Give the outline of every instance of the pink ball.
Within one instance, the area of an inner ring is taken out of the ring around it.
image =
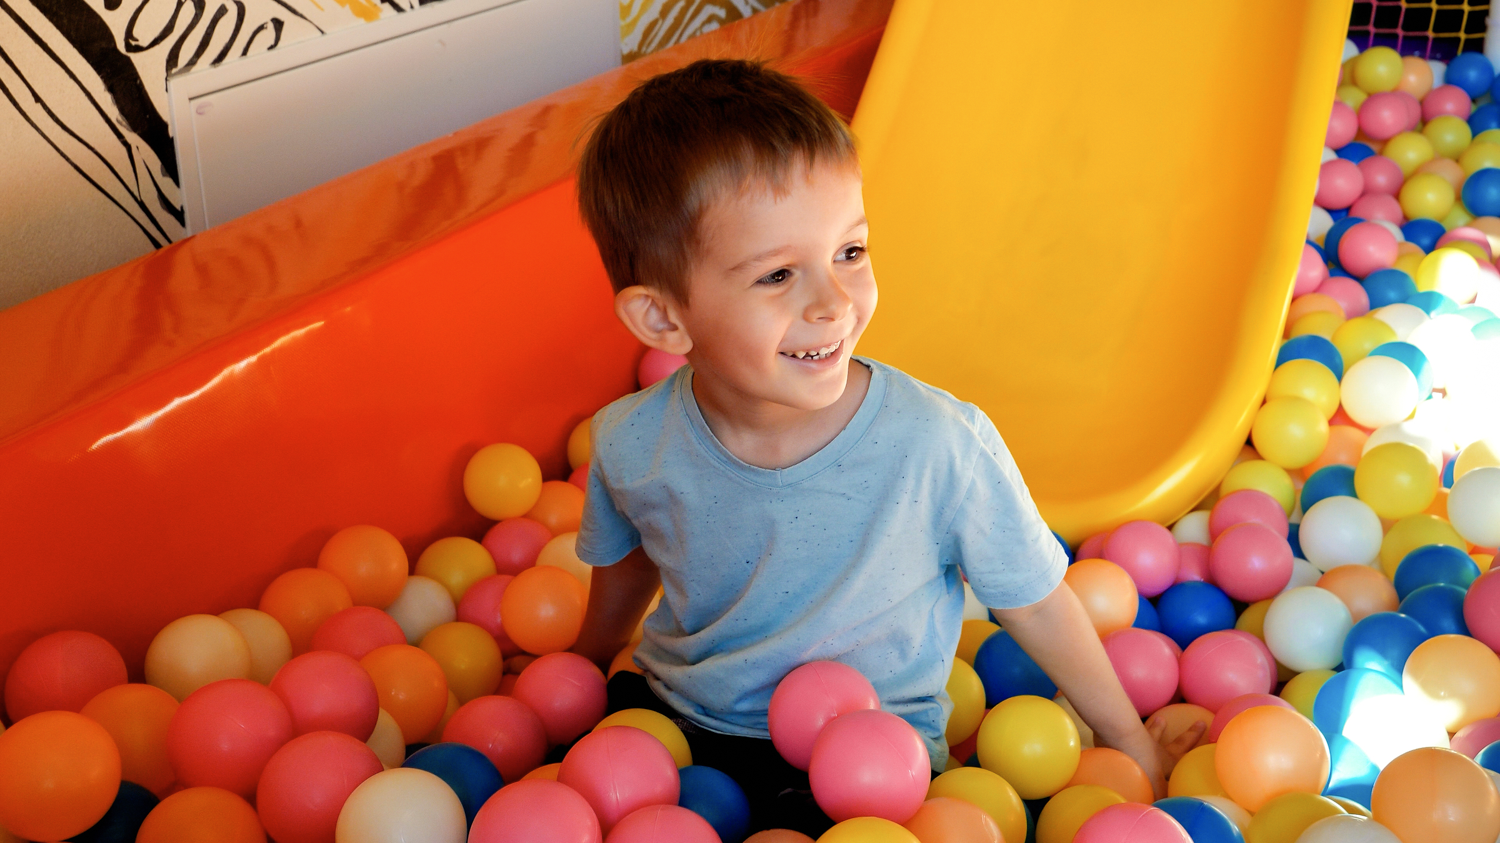
[[[1319,206],[1330,210],[1345,209],[1355,201],[1363,192],[1363,177],[1357,165],[1344,159],[1334,159],[1321,164],[1315,202]]]
[[[1339,276],[1330,276],[1317,291],[1336,300],[1344,310],[1345,314],[1349,319],[1369,313],[1369,301],[1368,294],[1360,283],[1352,279]]]
[[[638,367],[638,381],[640,388],[644,389],[670,376],[687,363],[686,357],[679,355],[674,355],[655,349],[647,349]]]
[[[1094,814],[1080,826],[1073,839],[1073,843],[1194,843],[1187,832],[1172,816],[1157,808],[1139,803],[1121,803],[1108,806]]]
[[[539,522],[523,516],[498,522],[488,530],[481,542],[495,559],[497,574],[514,575],[534,566],[542,549],[553,537],[551,531]]]
[[[311,651],[329,651],[349,656],[357,661],[375,649],[392,644],[406,644],[406,637],[397,622],[384,611],[370,606],[355,606],[340,611],[329,617],[317,627],[312,637],[310,647]]]
[[[574,485],[582,490],[587,491],[587,477],[590,465],[586,462],[573,469],[568,478],[568,482]]]
[[[1463,615],[1471,636],[1494,650],[1500,651],[1500,569],[1484,572],[1469,586],[1463,605]]]
[[[720,837],[710,824],[698,814],[688,809],[674,805],[652,805],[637,810],[620,821],[608,835],[607,843],[720,843]]]
[[[1475,721],[1465,726],[1453,735],[1450,741],[1450,748],[1472,759],[1484,748],[1495,741],[1500,741],[1500,716]]]
[[[546,731],[542,721],[530,707],[512,697],[492,695],[478,697],[459,707],[446,724],[441,737],[444,742],[461,743],[481,752],[493,763],[505,782],[518,782],[523,776],[543,763],[548,747]]]
[[[1159,639],[1173,654],[1173,658],[1180,660],[1182,653],[1182,648],[1171,638],[1164,633],[1154,630],[1146,630]]]
[[[659,740],[645,731],[630,726],[610,726],[584,736],[568,752],[559,767],[557,781],[576,790],[593,809],[605,834],[629,814],[649,805],[676,805],[679,797],[680,785],[678,770],[671,754]]]
[[[1104,546],[1110,534],[1108,530],[1087,537],[1078,547],[1074,558],[1078,560],[1096,558],[1103,558]]]
[[[1359,126],[1368,136],[1377,140],[1386,140],[1405,130],[1409,123],[1412,115],[1407,102],[1402,99],[1396,91],[1370,94],[1361,105],[1358,111]]]
[[[1242,523],[1231,527],[1216,539],[1210,550],[1210,570],[1215,584],[1231,597],[1244,603],[1251,603],[1277,595],[1290,580],[1293,570],[1293,557],[1286,537],[1258,523]]]
[[[331,651],[311,651],[290,660],[279,669],[268,686],[282,700],[291,716],[296,734],[324,731],[343,733],[361,741],[368,740],[375,728],[379,713],[379,700],[374,682],[357,660],[345,654]]]
[[[1339,149],[1353,141],[1358,129],[1358,119],[1353,109],[1342,101],[1336,100],[1333,105],[1325,138],[1325,145],[1332,149]]]
[[[1393,92],[1403,104],[1407,111],[1407,121],[1403,130],[1415,130],[1421,125],[1421,104],[1415,97],[1403,91]]]
[[[1176,582],[1212,582],[1209,567],[1209,546],[1196,543],[1184,543],[1179,546],[1180,563]]]
[[[54,710],[77,712],[97,694],[111,687],[129,682],[126,665],[119,651],[104,638],[89,632],[69,630],[49,634],[32,642],[21,651],[5,677],[5,706],[13,722],[39,712]]]
[[[1388,194],[1369,191],[1367,178],[1367,192],[1350,206],[1349,215],[1372,221],[1384,221],[1400,227],[1406,222],[1404,212],[1395,196]]]
[[[184,699],[169,722],[166,737],[167,756],[180,784],[187,787],[210,786],[226,789],[248,799],[253,798],[262,771],[272,755],[295,736],[291,718],[280,698],[266,687],[247,679],[225,679],[203,686]]]
[[[566,785],[546,779],[533,779],[508,784],[490,798],[479,810],[470,829],[467,843],[602,843],[602,834],[599,822],[588,802],[578,793]]]
[[[1103,646],[1119,680],[1139,715],[1145,717],[1169,703],[1175,694],[1179,680],[1178,660],[1176,655],[1154,631],[1135,628],[1125,628],[1109,634],[1103,640]]]
[[[1404,175],[1399,165],[1391,159],[1382,155],[1373,155],[1363,160],[1357,165],[1364,177],[1365,196],[1379,194],[1396,196],[1404,182]]]
[[[1466,92],[1455,85],[1446,84],[1431,90],[1421,102],[1423,121],[1430,121],[1441,115],[1452,115],[1467,120],[1470,115],[1472,103]]]
[[[1294,709],[1291,704],[1279,697],[1269,694],[1252,693],[1239,696],[1228,701],[1216,711],[1207,733],[1207,742],[1216,743],[1223,729],[1233,717],[1247,709],[1259,706],[1273,706]]]
[[[514,577],[508,574],[497,574],[482,579],[472,584],[460,600],[456,612],[457,620],[475,624],[490,633],[500,647],[503,656],[508,657],[521,654],[523,650],[511,640],[503,630],[500,606],[504,591]]]
[[[1217,501],[1210,512],[1209,526],[1210,538],[1215,540],[1232,526],[1244,523],[1258,523],[1285,537],[1288,533],[1288,520],[1282,505],[1267,493],[1254,489],[1241,489],[1224,496]]]
[[[318,731],[295,738],[280,748],[265,765],[256,790],[256,811],[268,835],[279,843],[334,843],[337,821],[344,803],[357,786],[384,768],[372,749],[359,740],[340,732]]]
[[[879,698],[870,682],[856,669],[837,662],[817,661],[798,666],[779,682],[772,696],[768,710],[768,726],[773,744],[782,757],[799,770],[807,770],[812,757],[814,744],[821,730],[836,717],[855,711],[879,708]]]
[[[1468,226],[1461,226],[1445,232],[1437,241],[1436,247],[1443,247],[1454,241],[1465,241],[1473,243],[1481,247],[1488,259],[1493,260],[1493,255],[1488,237],[1481,230]]]
[[[1314,291],[1328,276],[1328,268],[1314,247],[1310,244],[1304,244],[1302,255],[1300,260],[1294,288],[1294,295],[1300,296]]]
[[[607,704],[605,675],[588,659],[574,653],[559,652],[541,656],[523,670],[516,681],[513,697],[533,709],[543,723],[549,742],[555,745],[567,743],[593,728],[605,716]]]
[[[1179,555],[1178,546],[1170,531],[1155,522],[1139,520],[1126,523],[1112,531],[1104,546],[1104,558],[1118,565],[1126,571],[1136,583],[1139,594],[1149,598],[1159,595],[1173,584],[1179,567]]]
[[[1185,700],[1216,712],[1234,698],[1249,694],[1269,694],[1275,685],[1276,669],[1274,661],[1263,647],[1258,647],[1234,629],[1205,633],[1187,647],[1180,660],[1180,686]]]
[[[815,742],[808,771],[812,792],[819,807],[836,822],[859,816],[875,816],[903,824],[918,810],[925,799],[932,775],[929,756],[924,742],[911,725],[896,715],[877,710],[858,710],[838,717],[823,729]]]
[[[1348,229],[1338,243],[1339,263],[1349,272],[1357,277],[1362,278],[1374,271],[1392,266],[1397,256],[1397,242],[1393,234],[1383,226],[1373,222],[1360,222]]]

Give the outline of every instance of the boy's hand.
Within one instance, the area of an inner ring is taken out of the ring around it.
[[[1194,723],[1181,734],[1167,741],[1165,733],[1167,724],[1164,718],[1153,715],[1146,722],[1143,727],[1111,740],[1096,732],[1094,744],[1116,749],[1129,756],[1139,764],[1151,782],[1156,799],[1164,798],[1167,794],[1167,779],[1182,756],[1195,747],[1208,726],[1200,720]]]

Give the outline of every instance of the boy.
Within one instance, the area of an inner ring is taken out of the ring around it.
[[[948,759],[943,732],[950,706],[944,690],[958,640],[964,595],[960,570],[1003,625],[1049,674],[1104,743],[1132,755],[1163,793],[1163,767],[1198,738],[1194,730],[1166,749],[1141,725],[1075,595],[1060,583],[1067,559],[1038,513],[999,434],[981,411],[887,366],[852,355],[877,303],[854,141],[838,117],[789,78],[748,61],[702,61],[645,82],[602,120],[583,153],[578,178],[580,210],[597,242],[614,290],[617,316],[647,346],[688,357],[689,365],[652,387],[615,402],[595,416],[586,506],[576,552],[596,569],[578,652],[605,666],[624,645],[659,584],[665,593],[634,656],[646,678],[622,671],[610,683],[611,708],[652,707],[684,725],[697,763],[721,769],[739,781],[752,805],[752,828],[793,827],[816,835],[831,824],[807,797],[807,777],[779,758],[767,738],[766,710],[777,681],[805,661],[836,660],[859,669],[875,686],[884,708],[907,719],[924,739],[936,770]]]

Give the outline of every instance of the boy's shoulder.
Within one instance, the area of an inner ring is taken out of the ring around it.
[[[998,435],[993,424],[986,414],[975,404],[961,400],[945,390],[927,383],[891,365],[867,358],[859,358],[869,365],[877,377],[883,377],[886,384],[882,412],[887,412],[893,417],[885,420],[910,435],[924,438],[939,434],[962,437],[973,434],[982,440]]]
[[[643,444],[655,443],[667,432],[674,401],[680,401],[679,387],[690,375],[690,366],[683,366],[675,372],[650,386],[615,400],[596,412],[591,423],[593,453],[607,456],[622,449],[637,452]]]

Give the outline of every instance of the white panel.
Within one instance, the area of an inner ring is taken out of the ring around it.
[[[617,0],[444,0],[414,10],[168,81],[189,231],[200,231],[610,69],[621,62]]]

